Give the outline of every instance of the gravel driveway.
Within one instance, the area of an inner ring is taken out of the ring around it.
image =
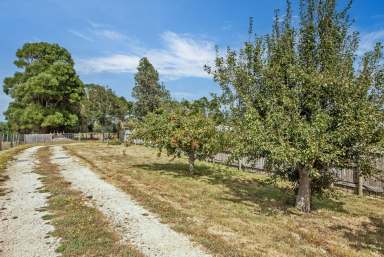
[[[49,236],[49,232],[54,230],[53,226],[47,224],[43,217],[47,213],[40,210],[46,206],[49,194],[45,193],[40,193],[38,189],[43,186],[39,179],[39,175],[34,173],[35,163],[34,155],[39,147],[32,147],[17,155],[15,160],[10,162],[5,174],[10,178],[3,184],[8,192],[4,196],[0,196],[0,256],[9,257],[53,257],[58,255],[55,251],[58,245],[58,239]]]
[[[153,214],[149,212],[137,203],[128,195],[102,179],[86,166],[82,165],[76,157],[71,156],[60,146],[54,146],[53,149],[52,163],[56,164],[60,167],[62,176],[71,183],[74,188],[83,192],[93,205],[97,208],[110,220],[116,231],[119,232],[124,240],[128,241],[132,244],[145,255],[151,257],[210,257],[202,248],[194,244],[184,235],[178,233],[171,229],[168,225],[160,223],[159,219]]]

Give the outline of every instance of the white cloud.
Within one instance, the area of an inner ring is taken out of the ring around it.
[[[373,49],[374,47],[377,42],[384,42],[384,30],[377,30],[379,31],[375,31],[366,33],[365,32],[361,33],[360,40],[360,45],[358,51],[358,55],[361,55],[368,51],[374,50]]]
[[[97,29],[100,28],[104,28],[109,27],[109,25],[96,22],[95,22],[91,20],[87,20],[88,24],[92,27]]]
[[[120,40],[125,38],[127,37],[123,34],[117,31],[112,30],[102,29],[101,30],[97,29],[98,30],[94,30],[93,33],[98,36],[111,40]]]
[[[68,30],[68,32],[82,39],[92,42],[96,41],[96,39],[105,39],[114,41],[123,40],[129,40],[129,38],[124,34],[118,31],[112,29],[109,25],[97,23],[90,21],[88,21],[89,26],[85,29],[80,30],[82,31],[72,29]]]
[[[77,66],[78,70],[83,73],[90,73],[111,72],[119,73],[126,72],[131,73],[135,72],[137,66],[140,58],[137,56],[123,55],[119,54],[115,54],[107,57],[99,57],[88,59],[82,59]]]
[[[94,42],[94,40],[88,36],[78,31],[74,30],[68,30],[68,32],[80,38],[90,42]]]
[[[81,72],[86,73],[113,72],[117,73],[126,72],[131,73],[135,72],[140,58],[144,56],[148,57],[151,62],[163,77],[164,76],[169,79],[174,79],[182,77],[209,77],[203,68],[205,64],[209,64],[215,59],[215,48],[212,42],[205,40],[193,38],[191,35],[174,33],[169,31],[164,33],[160,36],[164,44],[164,48],[160,49],[143,49],[139,52],[134,52],[130,54],[116,54],[108,56],[80,60],[77,69]]]

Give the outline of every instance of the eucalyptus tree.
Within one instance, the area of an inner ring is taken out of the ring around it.
[[[123,97],[119,97],[110,88],[95,84],[87,84],[85,87],[85,94],[81,102],[81,114],[83,126],[90,130],[94,131],[111,132],[117,129],[120,123],[125,121],[126,116],[132,112],[132,103],[128,101]]]
[[[276,11],[271,34],[247,41],[241,49],[237,51],[229,48],[224,56],[218,55],[214,66],[206,68],[223,89],[223,98],[228,106],[237,106],[232,125],[235,138],[233,147],[235,153],[256,158],[262,156],[267,158],[267,167],[277,175],[292,179],[297,183],[296,208],[308,213],[311,209],[311,189],[327,187],[330,183],[328,169],[332,166],[342,166],[359,168],[365,175],[373,171],[372,153],[382,151],[383,125],[383,86],[382,47],[379,43],[372,51],[362,56],[358,56],[359,35],[351,30],[352,23],[349,16],[351,1],[342,9],[337,8],[342,4],[334,0],[301,0],[299,13],[300,21],[297,26],[292,25],[292,15],[291,2],[287,1],[286,15],[281,20],[279,11]]]

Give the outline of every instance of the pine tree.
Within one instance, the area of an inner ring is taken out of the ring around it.
[[[153,66],[146,57],[145,57],[140,60],[137,70],[139,71],[135,75],[135,85],[133,89],[132,96],[137,99],[134,106],[134,112],[137,117],[141,119],[149,113],[154,111],[159,108],[162,102],[169,99],[169,93],[164,86],[159,83],[159,75]]]
[[[83,88],[83,84],[77,75],[74,66],[74,62],[69,52],[65,49],[56,44],[51,44],[44,42],[38,43],[25,43],[21,49],[17,50],[15,64],[19,70],[12,77],[4,78],[3,91],[13,99],[5,113],[5,116],[13,130],[25,132],[49,132],[57,130],[62,131],[68,131],[77,129],[79,124],[79,106],[80,100],[84,92]]]

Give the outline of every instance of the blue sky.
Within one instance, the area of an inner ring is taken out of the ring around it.
[[[192,99],[207,95],[211,92],[219,92],[219,88],[204,71],[202,66],[214,58],[214,46],[218,45],[221,49],[230,46],[236,48],[247,38],[248,17],[253,16],[255,33],[264,34],[270,31],[274,8],[284,8],[285,0],[239,0],[235,1],[219,0],[84,0],[0,0],[0,32],[2,36],[0,51],[0,80],[12,75],[16,70],[13,64],[16,50],[26,42],[48,41],[58,43],[69,50],[76,63],[76,69],[82,80],[87,83],[97,83],[109,86],[119,95],[131,98],[131,90],[134,84],[133,75],[139,58],[146,55],[159,71],[162,80],[175,98],[179,99],[183,98]],[[384,41],[384,0],[354,0],[352,15],[356,20],[354,28],[361,33],[361,50],[369,49],[375,41]],[[10,100],[1,90],[0,97],[0,119]]]

